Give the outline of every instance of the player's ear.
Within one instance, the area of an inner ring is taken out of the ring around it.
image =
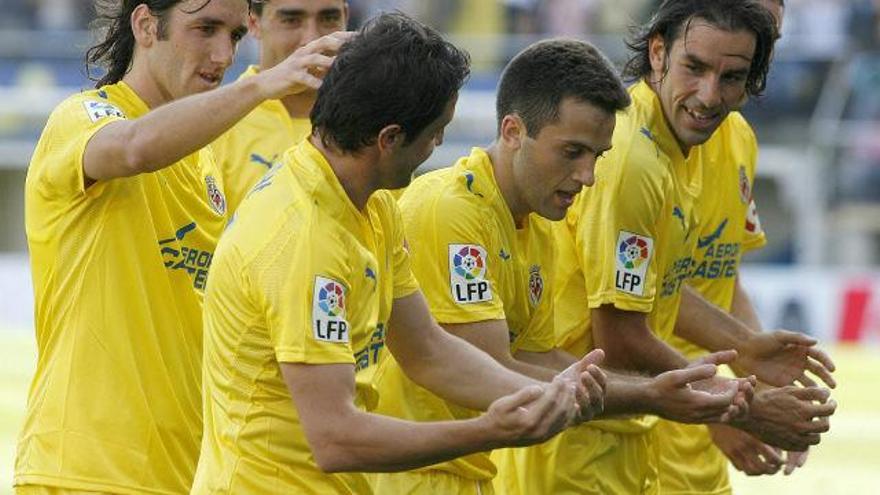
[[[500,127],[500,139],[505,145],[511,149],[517,150],[522,146],[522,141],[527,134],[527,130],[523,121],[517,114],[508,114],[503,117]]]
[[[389,151],[395,148],[403,145],[405,138],[405,134],[401,126],[396,124],[392,124],[384,127],[380,131],[377,140],[377,144],[380,151]]]
[[[251,9],[248,14],[247,26],[249,34],[259,41],[261,38],[260,17],[258,14]]]
[[[348,2],[344,2],[343,4],[343,8],[342,12],[343,14],[342,23],[342,27],[343,29],[347,29],[349,20],[349,6]]]
[[[150,10],[146,3],[140,3],[132,12],[130,19],[131,28],[137,43],[142,46],[147,47],[151,46],[158,38],[159,19]]]
[[[663,38],[660,34],[656,34],[648,41],[648,53],[652,71],[652,79],[659,81],[666,72],[667,65],[667,47]]]

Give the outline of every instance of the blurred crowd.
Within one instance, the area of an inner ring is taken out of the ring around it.
[[[350,0],[352,22],[355,26],[378,11],[399,9],[416,16],[445,32],[454,32],[469,24],[469,17],[479,17],[477,24],[486,19],[486,13],[499,16],[499,22],[483,22],[487,34],[540,35],[586,35],[624,32],[632,23],[644,20],[661,0],[501,0]],[[786,5],[786,34],[803,35],[809,51],[833,51],[848,48],[847,43],[856,48],[877,48],[880,43],[880,0],[787,0]],[[93,2],[88,0],[0,0],[4,14],[0,19],[0,29],[77,30],[86,28],[93,13]]]

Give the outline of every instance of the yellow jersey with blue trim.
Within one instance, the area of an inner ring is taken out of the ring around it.
[[[766,244],[766,237],[761,226],[753,193],[753,188],[757,157],[757,141],[751,128],[741,114],[733,112],[725,120],[725,125],[719,128],[705,145],[709,153],[703,192],[698,201],[700,216],[699,234],[692,268],[688,282],[709,301],[727,311],[731,310],[742,255],[749,250],[760,248]],[[687,356],[692,359],[707,352],[703,349],[674,335],[670,342]]]
[[[506,320],[512,351],[546,352],[554,348],[549,274],[552,270],[554,251],[550,222],[532,213],[518,227],[496,183],[490,157],[483,149],[474,148],[469,156],[461,158],[454,166],[421,175],[403,193],[400,204],[409,243],[413,270],[436,320],[442,324],[459,324],[493,320]],[[387,354],[376,373],[376,383],[379,393],[378,413],[419,421],[438,421],[472,418],[477,412],[449,403],[408,379],[393,357]],[[491,479],[497,472],[486,451],[424,468],[420,471],[444,471],[472,480]]]
[[[272,99],[264,101],[214,142],[212,146],[217,163],[224,177],[224,185],[230,212],[235,212],[247,193],[272,166],[280,160],[286,150],[307,137],[311,131],[311,124],[309,118],[292,118],[281,100]],[[239,80],[258,74],[259,68],[252,65],[240,76]]]
[[[757,156],[757,142],[753,131],[741,114],[734,112],[726,117],[725,122],[704,145],[708,156],[703,192],[698,199],[699,223],[695,259],[688,282],[709,301],[726,311],[731,309],[742,255],[747,250],[762,246],[765,242],[752,192]],[[660,494],[685,495],[694,493],[725,494],[731,491],[728,473],[728,460],[714,444],[705,425],[686,425],[661,420],[656,430],[658,437]],[[706,354],[707,350],[674,335],[669,340],[670,344],[690,359]]]
[[[693,147],[686,158],[667,124],[659,100],[651,87],[643,80],[629,89],[633,102],[629,108],[619,113],[610,151],[597,162],[595,185],[581,192],[563,222],[555,226],[560,254],[555,279],[554,304],[555,324],[559,345],[579,357],[593,348],[590,311],[603,305],[611,305],[622,310],[646,313],[649,326],[659,339],[666,340],[671,336],[678,313],[681,285],[690,273],[697,236],[696,201],[702,189],[704,163],[708,155],[702,146]],[[644,416],[625,420],[605,420],[592,423],[595,427],[625,433],[643,432],[655,423],[656,418]]]
[[[52,112],[31,160],[25,186],[25,220],[35,294],[35,318],[38,359],[17,451],[14,483],[98,492],[179,494],[189,491],[198,458],[201,424],[202,297],[215,247],[226,221],[223,185],[208,148],[155,172],[99,181],[85,188],[83,158],[88,141],[108,124],[145,115],[150,109],[124,81],[67,98]]]
[[[409,295],[418,290],[405,246],[403,225],[394,198],[386,191],[376,191],[361,211],[351,202],[323,154],[306,139],[286,153],[283,161],[262,178],[238,209],[218,247],[205,302],[205,432],[193,493],[261,494],[266,493],[356,493],[342,476],[322,473],[315,462],[278,363],[352,364],[356,372],[357,406],[369,408],[376,400],[369,376],[383,351],[386,327],[394,299]]]

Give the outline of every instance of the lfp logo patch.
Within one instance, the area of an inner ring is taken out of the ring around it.
[[[92,122],[96,122],[104,118],[111,117],[116,117],[125,118],[125,116],[120,109],[110,103],[105,101],[88,100],[83,102],[87,114]]]
[[[346,289],[342,284],[332,279],[316,276],[313,295],[313,335],[316,340],[341,343],[349,342],[349,327],[346,317]]]
[[[449,244],[449,253],[450,285],[453,298],[455,302],[464,304],[482,302],[492,300],[492,294],[490,285],[485,279],[487,254],[486,249],[479,245]]]
[[[615,287],[621,291],[636,295],[644,295],[647,270],[653,250],[653,242],[652,238],[620,230],[616,250],[616,265]]]

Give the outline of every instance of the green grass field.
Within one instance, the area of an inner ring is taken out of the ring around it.
[[[832,430],[813,451],[805,467],[788,477],[782,476],[751,478],[735,473],[733,480],[736,494],[808,495],[866,495],[880,493],[880,381],[880,348],[865,348],[839,347],[831,350],[839,368],[835,376],[840,384],[834,395],[840,405],[832,421]],[[21,332],[0,332],[0,494],[12,493],[11,485],[15,444],[22,417],[29,382],[35,361],[35,350],[32,336]]]

